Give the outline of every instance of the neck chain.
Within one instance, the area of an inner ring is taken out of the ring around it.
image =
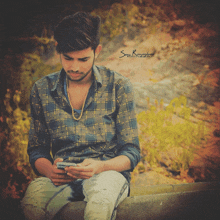
[[[71,101],[69,91],[69,82],[66,76],[67,88],[67,93],[69,101],[71,106],[73,119],[77,121],[80,120],[83,114],[83,112],[86,100],[88,93],[87,91],[87,94],[83,103],[83,104],[80,115],[77,119],[75,116],[74,109],[71,103]]]

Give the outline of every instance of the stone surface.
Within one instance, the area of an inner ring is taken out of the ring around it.
[[[131,188],[132,195],[136,194],[136,196],[131,196],[125,199],[117,208],[117,220],[156,220],[170,219],[175,220],[193,220],[197,219],[212,220],[217,220],[220,213],[219,204],[220,206],[220,187],[219,183],[190,183],[192,184],[168,185],[154,186],[142,188],[133,193]],[[68,220],[73,218],[77,220],[83,220],[83,213],[86,203],[84,202],[73,202],[66,205],[57,215],[57,219]]]
[[[152,69],[155,75],[161,75],[162,80],[155,83],[141,83],[133,82],[134,85],[138,112],[146,108],[146,98],[148,97],[154,102],[155,99],[159,100],[163,99],[167,105],[172,99],[181,95],[185,95],[188,99],[188,105],[193,106],[200,102],[205,102],[211,104],[219,100],[219,88],[211,86],[199,81],[199,76],[206,75],[211,71],[205,67],[205,64],[209,64],[212,60],[208,58],[203,56],[198,56],[197,51],[203,51],[202,47],[193,45],[194,44],[177,52],[174,55],[170,56],[168,60],[162,61],[157,65],[155,65]]]

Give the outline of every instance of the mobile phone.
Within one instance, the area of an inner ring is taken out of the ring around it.
[[[58,169],[64,169],[65,167],[76,166],[76,163],[68,162],[57,162],[56,165]]]

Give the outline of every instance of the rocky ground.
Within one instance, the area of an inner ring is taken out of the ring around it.
[[[156,167],[144,173],[139,175],[135,182],[135,186],[161,184],[176,184],[184,182],[220,180],[220,170],[219,166],[220,158],[220,140],[218,131],[220,119],[220,91],[219,87],[220,65],[218,34],[210,24],[202,25],[196,24],[192,21],[182,20],[177,20],[158,25],[155,32],[151,33],[147,27],[139,29],[132,28],[127,34],[122,34],[116,37],[110,42],[103,40],[103,49],[96,63],[98,65],[103,65],[120,73],[129,78],[133,84],[135,92],[135,97],[138,113],[147,109],[147,96],[152,104],[157,100],[164,99],[164,106],[168,105],[173,98],[183,95],[187,97],[188,105],[192,110],[192,115],[191,120],[195,121],[204,120],[209,131],[208,142],[200,147],[195,155],[195,159],[187,172],[181,172],[181,175],[174,176],[170,176],[163,167]],[[58,62],[58,57],[55,56],[47,62],[51,64]],[[141,54],[148,54],[146,58]]]
[[[170,27],[158,27],[156,33],[152,34],[148,34],[148,29],[142,29],[139,34],[132,41],[127,37],[122,35],[105,45],[105,48],[100,56],[98,64],[106,66],[119,72],[130,79],[134,86],[135,92],[135,97],[138,113],[147,109],[147,97],[149,97],[152,104],[157,100],[163,99],[166,106],[172,99],[181,95],[185,95],[188,100],[188,106],[192,109],[193,115],[193,120],[204,120],[209,131],[208,144],[200,146],[188,172],[181,172],[181,175],[174,176],[170,176],[164,167],[156,167],[144,173],[140,174],[135,182],[135,186],[162,184],[177,184],[182,182],[205,181],[219,180],[220,176],[219,164],[220,160],[220,140],[217,134],[213,135],[213,132],[219,129],[220,104],[219,81],[220,70],[219,65],[219,51],[217,37],[216,33],[208,25],[200,26],[188,21],[178,20],[169,23]],[[145,54],[143,53],[155,54],[151,57],[146,58],[140,57],[129,57],[123,54],[132,54],[135,49],[135,54]],[[107,58],[106,52],[110,54]]]

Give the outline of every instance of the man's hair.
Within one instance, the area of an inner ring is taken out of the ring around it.
[[[91,14],[84,12],[78,12],[74,14],[66,17],[58,24],[54,32],[54,37],[58,44],[57,43],[56,49],[58,53],[67,53],[69,52],[82,50],[86,49],[90,47],[95,51],[95,50],[99,44],[100,36],[100,26],[101,20],[99,16],[92,16]]]

